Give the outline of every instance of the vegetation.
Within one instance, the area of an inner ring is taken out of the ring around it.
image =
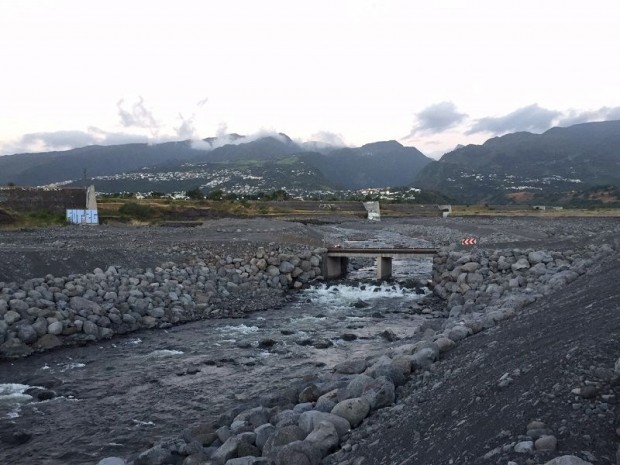
[[[155,209],[147,205],[134,202],[127,202],[120,207],[118,211],[121,215],[134,219],[141,220],[151,220],[156,217],[155,213],[156,213]]]

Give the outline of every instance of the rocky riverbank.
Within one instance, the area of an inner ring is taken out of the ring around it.
[[[279,306],[283,301],[284,292],[289,289],[298,289],[312,280],[321,279],[321,262],[324,249],[299,249],[294,251],[273,245],[260,248],[250,257],[214,256],[210,260],[196,259],[190,264],[182,266],[170,262],[152,269],[133,269],[111,266],[104,270],[97,268],[91,273],[58,277],[52,275],[28,280],[20,284],[0,282],[0,357],[10,358],[29,355],[36,350],[47,350],[64,345],[90,342],[146,328],[165,328],[178,323],[209,318],[240,316],[247,312]]]
[[[482,248],[466,251],[453,246],[442,248],[433,266],[435,303],[428,301],[419,307],[400,308],[387,318],[368,307],[368,316],[373,316],[374,322],[402,318],[420,321],[396,337],[390,330],[374,337],[389,341],[370,357],[361,350],[337,360],[319,354],[309,360],[316,367],[313,374],[297,373],[278,384],[288,386],[277,390],[265,388],[270,378],[264,378],[264,369],[255,371],[262,389],[254,389],[246,383],[241,389],[242,395],[232,397],[238,405],[217,419],[203,410],[212,408],[209,398],[215,393],[190,382],[204,383],[227,372],[232,359],[222,358],[220,363],[209,358],[205,363],[194,360],[182,370],[144,374],[144,380],[131,383],[133,391],[165,396],[169,389],[178,390],[187,383],[186,395],[195,396],[196,422],[183,431],[179,425],[169,429],[168,439],[160,440],[147,450],[145,444],[118,452],[119,444],[112,444],[91,457],[107,457],[100,462],[107,465],[128,463],[179,464],[202,464],[225,463],[229,465],[271,463],[285,464],[290,463],[360,464],[399,463],[420,451],[402,455],[420,438],[410,426],[391,447],[396,462],[373,457],[373,451],[388,443],[391,429],[412,412],[428,419],[427,426],[431,430],[438,424],[442,425],[466,404],[467,400],[450,404],[450,400],[458,395],[458,390],[442,397],[445,388],[461,380],[461,390],[470,389],[473,397],[485,399],[496,391],[507,394],[496,405],[510,404],[512,388],[523,383],[535,385],[538,378],[545,379],[544,375],[528,364],[504,370],[509,362],[484,367],[476,362],[505,351],[507,360],[519,359],[514,355],[528,350],[531,332],[538,329],[544,334],[546,327],[524,325],[522,338],[494,338],[498,328],[510,327],[513,321],[520,322],[539,301],[551,301],[571,284],[588,279],[589,271],[597,267],[602,256],[615,254],[618,247],[618,224],[613,222],[571,221],[559,225],[524,219],[462,220],[446,221],[426,219],[422,221],[387,222],[380,224],[351,223],[324,227],[325,232],[337,239],[336,243],[374,239],[395,244],[407,244],[411,241],[426,240],[432,244],[455,243],[465,234],[487,234],[479,242]],[[554,399],[562,400],[554,406],[560,412],[566,402],[560,395],[559,387],[551,385],[539,398],[532,399],[532,411],[518,421],[519,425],[506,432],[496,425],[497,441],[489,440],[489,448],[482,453],[498,450],[484,459],[491,463],[499,457],[514,460],[518,465],[538,463],[568,450],[566,444],[572,432],[542,408]],[[279,354],[288,361],[292,355],[291,346],[298,352],[307,339],[301,332],[295,336],[296,342],[287,347],[289,334],[301,326],[298,321],[279,335],[276,322],[269,339],[262,338],[239,342],[234,351],[261,351],[266,352],[233,369],[244,371],[256,366],[258,357]],[[605,377],[605,381],[596,381],[598,392],[594,398],[568,403],[569,409],[583,408],[587,415],[578,418],[593,432],[598,432],[596,419],[613,413],[613,392],[608,392],[614,376]],[[203,259],[205,245],[192,243],[191,247],[169,248],[172,252],[183,252],[191,264],[183,267],[161,266],[162,273],[181,271],[215,261]],[[234,258],[242,255],[230,252],[231,264],[222,251],[248,247],[248,242],[235,242],[237,229],[218,232],[215,240],[234,239],[221,244],[217,265],[234,265]],[[363,326],[354,323],[357,316],[344,316],[337,336],[332,338],[337,346],[355,336]],[[216,304],[220,308],[230,301],[230,315],[246,315],[238,309],[249,301],[235,295],[226,285],[221,288],[231,295]],[[465,424],[462,428],[464,436],[453,446],[468,454],[478,447],[466,438],[479,433]],[[590,371],[586,370],[569,383],[581,399],[581,388],[590,386]],[[273,276],[260,282],[271,281],[263,288],[280,299],[285,286]],[[92,463],[75,457],[78,451],[74,446],[65,456],[58,451],[59,463]],[[536,348],[549,358],[553,355],[547,347],[565,338],[543,339]],[[462,358],[480,371],[466,374],[473,380],[461,379]],[[530,436],[528,426],[535,420],[545,425],[537,430],[545,434]],[[598,355],[592,351],[583,351],[584,357],[580,363],[585,367]],[[105,406],[116,406],[122,397],[118,388]],[[430,403],[437,397],[453,407],[447,411],[440,405]],[[535,444],[543,436],[554,436],[557,440],[556,449],[542,449],[554,443],[551,437]],[[481,340],[476,351],[462,353],[461,348],[470,346]],[[440,426],[434,435],[428,435],[430,440],[446,433]],[[172,335],[164,328],[172,323],[166,320],[162,327],[168,341]],[[96,274],[114,273],[107,267],[102,267]],[[554,377],[568,385],[562,378],[564,372],[554,373]],[[115,266],[116,272],[127,273],[125,266]],[[571,353],[570,364],[583,352]],[[22,437],[8,434],[11,444]],[[606,370],[596,358],[597,372]],[[603,293],[596,305],[606,306]],[[515,395],[517,400],[530,399],[526,394]],[[447,463],[447,459],[436,462],[423,460],[419,463]],[[569,349],[561,347],[559,361]],[[235,389],[230,383],[217,390]],[[383,437],[380,444],[374,444],[373,437]],[[592,309],[592,302],[582,299],[586,307]],[[146,384],[158,387],[155,391],[146,389]],[[606,446],[601,457],[610,457]],[[62,402],[52,410],[59,414]],[[94,396],[91,401],[95,405],[101,401]],[[196,295],[188,293],[196,306]],[[156,279],[170,279],[159,273]],[[474,404],[471,409],[480,410],[480,404]],[[269,250],[277,255],[287,251]],[[88,273],[71,277],[83,279]],[[460,422],[447,437],[460,428]],[[249,254],[247,260],[260,259]],[[513,410],[515,418],[523,413]],[[612,239],[607,246],[603,237]],[[161,346],[165,351],[176,347]],[[131,377],[131,366],[125,372]],[[26,384],[37,384],[24,378]],[[616,353],[611,344],[609,353]],[[216,366],[212,375],[207,371]],[[215,300],[207,302],[216,307]],[[323,318],[319,313],[312,318]],[[146,274],[146,268],[137,273]],[[170,382],[176,376],[179,382]],[[519,444],[519,453],[513,450]],[[493,371],[486,380],[488,370]],[[446,364],[451,367],[444,373]],[[594,330],[602,329],[600,323]],[[503,416],[503,408],[497,415]]]
[[[351,359],[335,365],[331,378],[308,381],[300,379],[288,389],[255,400],[255,407],[239,406],[215,422],[198,424],[186,430],[177,438],[159,443],[133,459],[133,465],[192,464],[242,465],[270,464],[283,465],[318,465],[324,459],[331,463],[337,463],[358,447],[352,439],[352,430],[361,425],[376,411],[394,406],[411,376],[426,378],[432,369],[432,365],[464,339],[517,314],[521,308],[571,283],[606,255],[613,252],[612,245],[604,244],[583,249],[557,252],[522,249],[458,251],[453,247],[442,248],[434,261],[433,284],[435,294],[445,301],[449,314],[445,320],[422,326],[423,336],[420,342],[398,345],[376,359]],[[515,445],[516,453],[526,446],[531,451],[554,453],[558,440],[543,422],[532,421],[527,428],[527,438]],[[512,372],[499,379],[499,388],[507,388],[520,373]],[[110,457],[99,465],[125,464],[122,458]]]

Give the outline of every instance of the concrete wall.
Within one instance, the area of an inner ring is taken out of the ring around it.
[[[59,188],[47,189],[23,187],[0,187],[0,207],[12,209],[16,211],[47,211],[65,214],[66,209],[86,209],[87,197],[85,188]]]

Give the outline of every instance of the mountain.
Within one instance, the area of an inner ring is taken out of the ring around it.
[[[300,191],[346,189],[410,185],[420,169],[431,161],[414,147],[405,147],[394,141],[373,143],[359,148],[335,148],[326,144],[298,144],[283,133],[254,138],[233,134],[220,138],[211,138],[196,142],[184,141],[155,144],[129,144],[113,146],[92,146],[61,152],[22,154],[0,157],[0,184],[14,183],[18,185],[47,185],[51,184],[82,185],[84,174],[101,192],[138,191],[174,192],[200,186],[205,190],[222,189],[245,193],[286,188]]]
[[[542,134],[533,134],[525,132],[514,133],[490,139],[481,145],[467,145],[446,154],[438,161],[429,164],[421,170],[415,181],[416,187],[438,191],[463,203],[517,203],[521,200],[546,199],[561,193],[575,191],[584,191],[592,187],[605,185],[620,186],[620,121],[577,124],[566,128],[555,127]]]
[[[309,163],[319,169],[330,182],[344,189],[357,189],[371,187],[402,186],[411,185],[417,173],[432,161],[414,147],[405,147],[394,140],[390,141],[370,143],[358,148],[343,148],[332,151],[326,154],[313,154],[303,158]]]

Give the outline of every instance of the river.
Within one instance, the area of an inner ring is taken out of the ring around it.
[[[328,378],[335,363],[354,357],[376,358],[396,345],[417,340],[419,328],[426,320],[442,316],[425,305],[429,290],[411,284],[429,278],[432,264],[428,257],[394,262],[394,279],[389,282],[375,282],[371,262],[358,261],[346,280],[331,285],[322,283],[299,292],[284,307],[250,314],[244,318],[199,321],[163,330],[142,331],[81,347],[68,347],[0,364],[0,463],[4,465],[29,464],[51,465],[92,464],[107,456],[131,457],[161,438],[178,436],[182,430],[193,423],[212,420],[233,407],[289,385],[296,380]],[[33,386],[48,389],[36,391]]]

